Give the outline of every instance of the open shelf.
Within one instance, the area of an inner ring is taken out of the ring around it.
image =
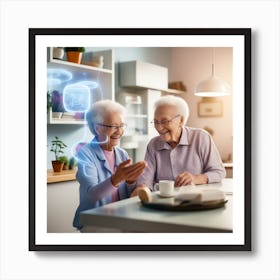
[[[55,117],[53,116],[53,112],[50,110],[47,115],[47,123],[50,124],[76,124],[83,125],[87,123],[84,119],[79,119],[71,118],[68,116],[63,118],[63,115],[61,118]]]
[[[66,61],[57,59],[50,59],[48,66],[54,67],[55,68],[59,68],[63,67],[66,68],[71,69],[74,71],[79,71],[83,70],[88,71],[96,71],[96,72],[112,74],[112,70],[99,67],[90,66],[85,64],[80,64]]]
[[[184,94],[187,92],[183,91],[174,89],[165,89],[167,90],[163,90],[163,92],[174,94]]]

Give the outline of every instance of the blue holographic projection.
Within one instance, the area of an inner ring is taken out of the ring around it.
[[[90,91],[89,87],[79,83],[75,83],[77,84],[72,84],[65,86],[63,92],[63,104],[66,111],[71,112],[85,112],[89,110],[90,106]]]
[[[73,77],[72,73],[66,70],[62,69],[48,68],[47,73],[48,87],[51,88],[52,88],[65,82],[66,82],[70,81]]]
[[[76,84],[87,86],[90,90],[96,89],[98,87],[98,83],[94,81],[85,80],[83,81],[77,82]]]
[[[92,104],[99,100],[103,100],[103,95],[102,88],[100,88],[98,81],[91,80],[91,77],[82,72],[82,76],[76,73],[74,75],[69,71],[59,68],[47,68],[47,80],[48,94],[50,91],[52,104],[52,111],[67,112],[75,113],[75,115],[80,113],[86,121],[86,116],[90,109]],[[86,125],[84,131],[84,135],[79,136],[80,140],[72,145],[71,150],[71,154],[77,161],[81,168],[81,172],[83,172],[85,176],[90,176],[86,170],[88,166],[90,169],[90,163],[86,161],[86,159],[79,157],[78,153],[81,148],[88,143],[89,135],[88,136],[89,131]],[[107,136],[100,141],[95,137],[93,141],[98,144],[106,144],[109,140]],[[59,108],[55,108],[59,105]]]

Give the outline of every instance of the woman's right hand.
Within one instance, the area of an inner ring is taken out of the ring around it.
[[[145,161],[141,161],[134,164],[131,164],[131,159],[128,159],[120,164],[117,168],[115,173],[112,175],[111,179],[112,183],[114,186],[118,186],[122,181],[125,181],[129,183],[134,183],[137,179],[143,172],[145,168],[147,165]]]

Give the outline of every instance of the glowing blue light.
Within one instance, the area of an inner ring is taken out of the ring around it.
[[[52,78],[48,78],[47,82],[48,84],[48,88],[53,88],[53,87],[58,85],[61,84],[61,80],[60,79]]]
[[[47,73],[48,80],[52,80],[61,81],[58,83],[66,82],[72,79],[73,76],[72,73],[66,70],[62,69],[48,68]]]
[[[63,104],[66,111],[71,112],[85,112],[89,110],[90,106],[90,91],[88,87],[81,84],[70,84],[65,87],[63,91]]]
[[[71,153],[74,158],[75,158],[79,165],[79,171],[86,177],[90,177],[93,175],[89,172],[87,172],[87,169],[90,168],[89,163],[82,158],[80,158],[78,154],[80,149],[84,147],[83,146],[87,144],[86,142],[77,142],[72,146]],[[107,135],[105,140],[100,142],[96,140],[96,137],[94,142],[97,144],[101,144],[108,143],[109,139]]]
[[[88,87],[90,89],[95,89],[99,86],[97,82],[93,81],[85,80],[83,81],[81,81],[76,84],[79,84],[84,85]]]

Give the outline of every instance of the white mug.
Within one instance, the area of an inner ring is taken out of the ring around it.
[[[160,180],[158,184],[157,182],[155,185],[155,190],[159,190],[160,192],[160,196],[167,197],[173,196],[174,194],[174,181],[170,180]]]

